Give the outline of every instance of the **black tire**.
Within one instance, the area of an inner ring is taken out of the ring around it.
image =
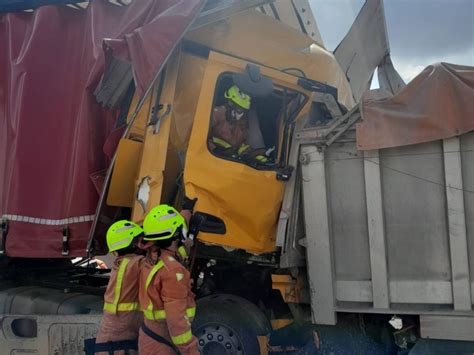
[[[271,327],[268,320],[258,307],[245,299],[237,296],[224,294],[218,294],[205,297],[197,301],[197,313],[192,325],[193,333],[198,339],[199,348],[202,354],[209,355],[219,355],[223,354],[236,355],[247,355],[260,354],[260,349],[257,337],[259,335],[266,335],[270,333]]]

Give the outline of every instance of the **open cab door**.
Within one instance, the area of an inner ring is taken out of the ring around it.
[[[310,94],[298,85],[298,78],[280,71],[257,65],[253,65],[236,58],[217,53],[210,52],[202,84],[186,159],[184,178],[186,195],[191,198],[198,197],[196,210],[207,212],[224,220],[227,230],[223,237],[205,233],[200,234],[200,240],[209,244],[219,245],[228,248],[242,249],[248,252],[257,254],[275,251],[275,240],[278,217],[284,191],[285,182],[291,170],[287,165],[288,143],[294,121],[304,112],[303,107],[310,105],[308,101]],[[214,110],[222,110],[226,103],[224,93],[235,84],[251,96],[251,107],[247,114],[248,142],[250,146],[244,155],[239,153],[237,147],[222,150],[214,144],[213,119]],[[270,90],[253,89],[251,82],[260,80],[270,82]]]

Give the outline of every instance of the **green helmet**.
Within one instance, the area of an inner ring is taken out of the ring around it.
[[[126,220],[120,220],[111,225],[108,230],[106,236],[107,243],[109,251],[110,252],[129,247],[132,243],[133,239],[143,233],[143,229],[138,225],[133,222]]]
[[[244,109],[248,110],[250,109],[251,101],[251,97],[243,92],[235,85],[234,85],[227,90],[224,95],[225,98],[230,100],[234,102],[236,104]]]
[[[172,207],[166,204],[162,204],[152,208],[145,218],[143,225],[144,235],[144,240],[163,240],[171,238],[175,235],[180,227],[183,235],[187,232],[187,229],[185,221],[181,214]]]

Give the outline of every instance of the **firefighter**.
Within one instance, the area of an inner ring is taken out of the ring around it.
[[[211,125],[211,135],[209,143],[210,149],[220,155],[259,161],[263,163],[268,162],[268,157],[263,153],[265,152],[263,140],[258,124],[258,119],[254,112],[250,111],[251,105],[251,97],[247,94],[240,90],[238,86],[233,85],[223,94],[226,101],[225,105],[215,107],[212,114]],[[251,131],[250,123],[253,123]],[[252,117],[249,114],[254,113]]]
[[[190,272],[179,262],[177,253],[180,242],[187,234],[187,228],[185,218],[172,207],[167,205],[160,205],[153,208],[144,219],[144,243],[142,247],[147,249],[147,256],[142,268],[140,276],[139,301],[144,317],[144,322],[140,330],[138,345],[140,355],[155,354],[170,354],[195,355],[199,354],[196,337],[191,333],[191,322],[194,318],[195,310],[194,295],[191,290]]]
[[[250,96],[241,91],[238,87],[234,85],[227,90],[224,94],[226,101],[225,105],[214,108],[212,116],[212,132],[211,143],[214,149],[224,152],[242,154],[249,149],[248,141],[248,113],[250,109],[251,101]]]
[[[132,221],[122,220],[114,223],[108,230],[106,237],[109,251],[117,257],[112,268],[110,278],[104,297],[104,313],[96,339],[96,351],[106,351],[101,354],[109,354],[112,350],[106,347],[111,345],[118,349],[123,349],[114,353],[116,354],[122,353],[134,354],[138,353],[127,346],[127,342],[135,344],[131,347],[136,349],[139,327],[142,322],[143,316],[139,309],[138,296],[140,270],[145,257],[138,254],[137,244],[143,235],[143,229]],[[119,343],[126,346],[118,346]]]

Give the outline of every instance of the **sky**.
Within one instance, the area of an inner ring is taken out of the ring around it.
[[[392,59],[395,67],[406,82],[412,79],[428,65],[437,62],[446,62],[474,66],[474,0],[384,0],[385,14]],[[333,50],[344,37],[365,1],[361,0],[309,0],[325,45],[329,50]]]

